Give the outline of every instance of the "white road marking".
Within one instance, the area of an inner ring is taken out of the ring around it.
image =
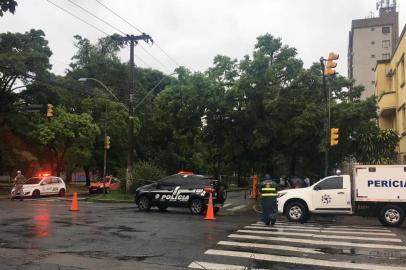
[[[372,264],[354,263],[347,261],[332,261],[316,259],[297,257],[291,257],[265,254],[245,252],[235,251],[230,251],[209,249],[204,254],[215,255],[228,256],[237,257],[252,258],[258,260],[270,261],[288,263],[293,264],[306,265],[326,267],[331,267],[353,269],[363,269],[367,270],[371,269],[378,270],[403,270],[406,268],[403,266],[396,266],[380,265]]]
[[[236,232],[241,233],[252,233],[257,234],[278,235],[292,236],[307,237],[317,238],[332,239],[339,239],[360,240],[372,241],[391,242],[402,242],[402,240],[397,238],[388,238],[360,237],[356,236],[334,235],[315,234],[309,233],[302,233],[286,232],[255,230],[239,230]]]
[[[276,223],[274,227],[289,228],[310,228],[315,229],[332,230],[351,231],[356,231],[375,232],[391,232],[390,230],[384,229],[370,229],[350,228],[352,227],[344,228],[340,227],[340,228],[327,227],[303,225],[295,224],[284,224]],[[266,226],[262,223],[254,223],[256,224],[251,224],[254,226]]]
[[[224,208],[228,207],[232,205],[231,203],[227,203],[223,205],[223,209]]]
[[[352,229],[354,228],[358,229],[371,230],[381,230],[386,231],[389,229],[382,227],[373,226],[369,226],[353,225],[354,226],[348,225],[335,225],[331,223],[327,224],[314,223],[308,224],[310,223],[306,223],[303,225],[310,226],[323,226],[331,228],[348,228]],[[279,221],[275,223],[277,224],[284,225],[292,225],[292,222],[283,222]],[[261,222],[256,222],[259,223]]]
[[[358,247],[363,248],[389,249],[398,250],[406,250],[406,246],[394,245],[389,245],[369,243],[356,243],[336,241],[315,240],[309,239],[288,238],[282,237],[270,237],[253,235],[231,234],[227,237],[233,238],[262,240],[271,241],[277,241],[295,243],[310,244],[315,245],[338,246]]]
[[[314,232],[323,233],[342,234],[346,234],[367,235],[388,236],[396,236],[396,234],[394,233],[370,232],[366,232],[360,231],[362,232],[356,231],[340,231],[336,230],[332,231],[328,230],[313,228],[300,228],[280,227],[259,226],[246,226],[243,228],[252,229],[256,229],[271,230],[275,231],[275,230],[283,232],[284,231],[295,231]]]
[[[246,268],[246,266],[235,265],[225,264],[210,263],[208,262],[194,261],[187,267],[190,268],[198,269],[217,270],[245,270]]]
[[[317,249],[308,248],[304,248],[288,246],[278,245],[269,244],[249,243],[245,242],[225,241],[221,241],[217,243],[218,245],[235,246],[241,247],[260,248],[288,251],[316,254],[326,254],[323,252],[315,250]]]
[[[235,207],[234,207],[230,209],[226,209],[230,211],[235,211],[248,207],[245,205],[240,205]]]

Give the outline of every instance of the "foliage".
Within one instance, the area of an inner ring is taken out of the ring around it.
[[[38,124],[36,129],[31,132],[31,136],[37,139],[39,143],[45,147],[45,149],[49,154],[52,171],[59,175],[65,164],[67,161],[69,166],[76,167],[75,162],[83,165],[84,161],[92,155],[89,152],[93,150],[94,139],[100,132],[99,128],[93,122],[91,116],[85,113],[77,114],[68,113],[63,107],[55,107],[55,116],[49,121],[43,121]],[[65,160],[70,155],[70,160]]]
[[[397,133],[393,130],[389,129],[385,130],[381,130],[374,126],[368,128],[363,130],[358,134],[356,134],[355,143],[356,150],[355,155],[356,159],[360,162],[366,164],[394,164],[396,159],[396,154],[395,150],[397,145],[399,142],[399,137]]]
[[[8,11],[12,13],[13,14],[15,13],[15,9],[17,5],[17,2],[14,0],[0,0],[0,16],[1,18],[4,14],[4,12],[8,12]]]

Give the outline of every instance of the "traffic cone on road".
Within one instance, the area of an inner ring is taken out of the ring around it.
[[[210,192],[209,200],[205,220],[215,220],[214,214],[213,201],[212,196],[212,192]]]
[[[74,192],[73,195],[71,206],[70,211],[80,211],[78,205],[77,192]]]

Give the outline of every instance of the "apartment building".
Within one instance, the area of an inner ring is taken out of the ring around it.
[[[386,5],[382,0],[377,6],[379,10],[379,17],[374,17],[363,19],[353,20],[349,34],[348,63],[348,78],[355,80],[357,85],[362,85],[366,88],[361,97],[363,100],[371,96],[375,93],[375,66],[378,60],[390,60],[394,52],[398,39],[399,28],[398,23],[398,13],[396,10],[396,1],[386,1]]]
[[[405,34],[406,30],[406,24],[402,32],[397,46],[391,59],[387,60],[380,60],[377,62],[375,74],[376,86],[376,90],[375,94],[377,98],[379,110],[378,111],[379,117],[378,124],[381,129],[394,129],[401,137],[397,151],[399,163],[406,164],[406,87],[405,83],[406,75],[405,65],[406,43],[406,38]]]

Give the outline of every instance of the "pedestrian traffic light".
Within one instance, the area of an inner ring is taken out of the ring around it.
[[[331,128],[330,133],[330,146],[334,146],[338,144],[339,134],[339,128]]]
[[[110,149],[110,136],[105,136],[104,147],[104,149]]]
[[[336,73],[334,69],[337,65],[338,64],[334,61],[339,59],[339,55],[332,52],[330,52],[327,61],[326,66],[324,71],[324,75],[328,76],[333,75]]]
[[[47,104],[47,117],[49,118],[53,117],[53,107],[55,107],[51,104]]]

